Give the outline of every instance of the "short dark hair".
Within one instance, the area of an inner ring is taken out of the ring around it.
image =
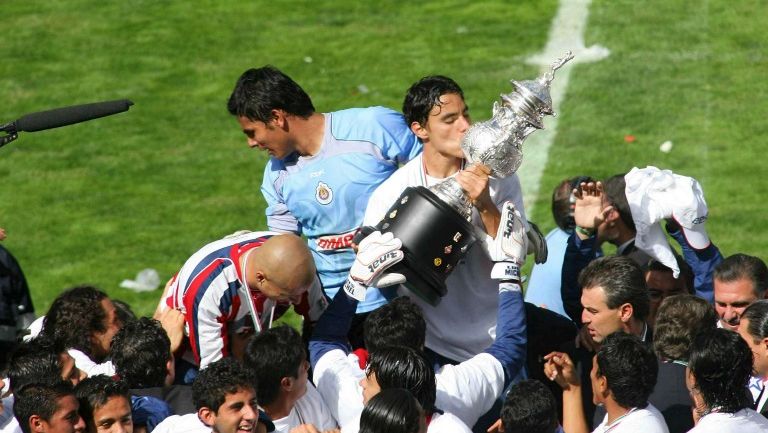
[[[214,362],[200,372],[192,384],[192,397],[196,410],[205,407],[216,413],[225,400],[227,394],[233,394],[241,390],[248,389],[257,390],[256,380],[250,371],[242,366],[237,360],[227,357]]]
[[[384,346],[404,346],[413,348],[417,350],[422,350],[425,343],[426,325],[421,308],[405,296],[401,296],[371,312],[364,322],[364,341],[369,352],[373,352]]]
[[[299,117],[307,118],[315,112],[311,99],[303,89],[291,78],[273,66],[269,65],[256,69],[249,69],[240,76],[230,97],[227,106],[230,114],[247,118],[253,121],[260,121],[266,123],[273,119],[272,110],[278,109]]]
[[[13,409],[14,415],[23,433],[30,433],[29,419],[33,415],[37,415],[44,420],[49,421],[58,408],[58,400],[67,396],[74,396],[74,392],[71,383],[63,381],[47,384],[39,383],[31,383],[24,386],[14,392],[14,402]]]
[[[746,388],[752,372],[753,360],[753,355],[747,343],[735,332],[719,328],[701,332],[694,338],[691,346],[689,368],[695,379],[694,390],[700,393],[707,407],[711,409],[717,407],[722,413],[734,413],[744,408],[751,406],[751,399]]]
[[[685,286],[685,290],[690,294],[695,294],[694,279],[695,277],[693,271],[690,266],[680,255],[673,251],[673,256],[674,256],[678,267],[680,271],[678,278],[681,279]],[[653,271],[671,273],[674,271],[656,259],[650,259],[645,270],[646,272]]]
[[[419,402],[422,407],[426,412],[431,413],[435,411],[436,387],[435,373],[432,365],[421,352],[405,346],[387,346],[370,353],[366,370],[366,375],[375,374],[380,389],[401,388],[409,390]]]
[[[100,302],[108,297],[105,293],[92,286],[83,285],[71,288],[61,293],[53,302],[45,316],[41,335],[53,339],[56,343],[68,348],[74,348],[83,352],[90,357],[94,356],[91,338],[93,333],[102,333],[106,331],[105,321],[106,313]]]
[[[383,390],[373,397],[364,408],[360,417],[359,433],[418,433],[420,426],[420,418],[424,416],[423,412],[416,399],[408,390],[399,388]]]
[[[643,408],[647,406],[649,397],[655,386],[658,374],[658,364],[657,359],[649,347],[636,336],[623,332],[615,332],[606,337],[596,355],[597,365],[597,374],[606,378],[607,384],[617,404],[626,408],[636,407]]]
[[[715,267],[713,275],[715,279],[724,282],[731,282],[743,279],[749,280],[753,284],[754,293],[757,298],[762,298],[768,288],[768,268],[763,260],[758,257],[737,253],[726,258]]]
[[[517,383],[511,387],[501,410],[501,417],[504,433],[554,433],[558,426],[557,404],[552,393],[544,384],[537,380],[529,379]]]
[[[440,75],[424,77],[412,85],[408,90],[404,99],[402,109],[406,122],[410,126],[414,121],[425,127],[428,120],[429,114],[433,107],[442,105],[440,97],[446,94],[457,94],[464,100],[464,95],[460,86],[453,79]]]
[[[600,286],[606,295],[606,303],[609,308],[614,309],[626,303],[632,304],[633,310],[633,316],[644,321],[648,315],[650,306],[649,294],[645,284],[644,274],[640,267],[630,258],[623,256],[610,256],[598,258],[592,261],[581,272],[579,276],[579,285],[584,289]]]
[[[690,346],[694,336],[703,330],[716,328],[717,315],[711,305],[705,300],[693,295],[676,295],[665,298],[659,307],[654,329],[653,345],[657,355],[668,360],[687,361],[689,357]]]
[[[612,176],[603,181],[603,189],[607,200],[614,209],[618,211],[622,222],[635,233],[636,229],[635,225],[625,191],[626,186],[625,173]]]
[[[56,346],[52,341],[43,337],[38,337],[19,344],[11,356],[8,365],[7,375],[10,382],[10,389],[14,391],[21,388],[30,383],[54,384],[62,380],[60,357],[64,351],[60,346]]]
[[[117,380],[105,375],[98,375],[88,377],[79,383],[75,388],[75,395],[79,401],[80,407],[79,411],[87,425],[93,425],[93,415],[94,411],[105,405],[113,397],[123,397],[130,406],[131,398],[128,387],[123,381]]]
[[[573,213],[573,208],[575,197],[573,197],[572,190],[577,187],[583,182],[592,182],[595,180],[588,176],[578,176],[562,180],[554,189],[552,195],[552,215],[557,226],[563,231],[570,232],[574,229],[575,223]]]
[[[755,342],[768,337],[768,300],[758,300],[748,306],[741,315],[741,320],[747,320],[748,322],[747,331],[753,338]]]
[[[112,360],[117,373],[127,384],[131,388],[146,388],[163,386],[168,373],[166,366],[171,357],[169,337],[158,321],[147,317],[142,318],[128,322],[114,336],[111,348]]]
[[[306,359],[306,354],[301,335],[293,328],[285,325],[265,330],[252,338],[245,351],[245,366],[252,371],[259,385],[256,391],[258,399],[260,405],[269,405],[279,397],[282,379],[286,377],[297,378],[302,364]]]

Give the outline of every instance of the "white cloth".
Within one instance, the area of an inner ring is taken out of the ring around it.
[[[289,433],[290,430],[302,424],[312,424],[321,432],[337,428],[337,424],[332,416],[328,407],[321,396],[312,384],[308,382],[307,391],[295,404],[288,416],[273,421],[276,433]]]
[[[317,362],[313,370],[313,381],[316,385],[318,391],[330,410],[332,415],[342,427],[358,418],[363,408],[363,401],[361,381],[365,376],[356,361],[348,357],[344,350],[334,349],[324,354]]]
[[[449,413],[440,414],[435,413],[427,427],[427,433],[470,433],[471,429],[459,419],[455,416]],[[351,424],[346,426],[341,429],[342,433],[357,433],[359,430],[359,415],[357,422]]]
[[[747,408],[732,414],[726,413],[711,413],[701,418],[697,425],[688,433],[748,433],[768,432],[768,420],[758,413],[751,409]]]
[[[681,225],[685,238],[694,249],[704,249],[710,244],[704,226],[708,212],[701,187],[695,179],[678,175],[668,170],[661,170],[651,165],[643,169],[633,168],[625,177],[625,192],[637,231],[635,245],[672,270],[675,278],[679,276],[679,269],[660,223],[666,218],[673,218]]]
[[[0,433],[22,433],[20,425],[14,416],[13,409],[14,399],[13,395],[11,395],[2,399],[2,411],[0,411]]]
[[[196,413],[191,414],[181,415],[173,415],[165,419],[157,425],[153,431],[153,433],[212,433],[212,428],[206,425],[201,421]]]
[[[422,308],[427,327],[426,336],[426,346],[437,353],[458,362],[464,361],[486,349],[495,340],[496,322],[496,312],[498,308],[498,283],[489,278],[493,263],[490,259],[489,246],[493,244],[493,239],[485,233],[483,223],[477,210],[473,208],[472,221],[479,238],[478,244],[469,249],[466,256],[446,280],[447,294],[435,308],[411,293],[402,285],[397,292],[402,295],[409,295],[413,302]],[[398,170],[376,189],[369,200],[363,224],[371,226],[378,224],[392,205],[408,186],[431,186],[443,180],[424,175],[422,155],[419,155]],[[518,177],[514,175],[503,179],[491,178],[489,182],[490,196],[498,208],[507,200],[512,202],[525,220],[521,186]]]
[[[647,407],[643,409],[635,409],[622,418],[615,420],[611,425],[607,425],[607,413],[602,423],[592,433],[640,433],[669,433],[668,428],[662,415],[654,406],[649,403]]]

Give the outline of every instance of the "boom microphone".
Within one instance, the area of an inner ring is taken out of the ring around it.
[[[50,129],[82,122],[115,114],[126,111],[133,105],[132,101],[126,99],[102,102],[66,107],[28,114],[13,122],[0,126],[0,131],[5,131],[8,135],[0,136],[0,147],[16,138],[18,131],[32,132]]]

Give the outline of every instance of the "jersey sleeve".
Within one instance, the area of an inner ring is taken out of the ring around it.
[[[440,409],[454,415],[467,425],[474,425],[480,417],[490,409],[497,397],[502,394],[504,387],[504,371],[498,360],[488,353],[481,353],[457,365],[444,365],[436,375],[437,389],[436,405]]]
[[[262,182],[261,189],[262,194],[267,204],[266,213],[267,224],[270,230],[280,232],[292,232],[300,235],[301,228],[299,223],[295,216],[291,214],[282,196],[282,183],[284,179],[285,173],[276,162],[272,158],[266,165]]]
[[[398,164],[404,164],[422,151],[422,144],[406,123],[404,117],[398,112],[382,107],[374,107],[368,111],[369,120],[367,119],[372,128],[370,132],[374,144],[378,146],[386,159],[393,161]]]
[[[348,360],[346,352],[335,349],[324,354],[313,367],[313,381],[318,391],[327,405],[332,415],[342,427],[353,421],[361,414],[363,407],[362,389],[359,383],[364,376],[363,372]]]

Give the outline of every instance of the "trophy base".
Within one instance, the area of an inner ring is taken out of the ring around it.
[[[391,268],[393,272],[403,273],[407,280],[406,287],[420,298],[435,306],[447,292],[445,280],[477,239],[474,232],[474,227],[452,207],[441,200],[426,187],[407,187],[376,228],[382,232],[391,232],[402,241],[404,256],[402,261]]]

